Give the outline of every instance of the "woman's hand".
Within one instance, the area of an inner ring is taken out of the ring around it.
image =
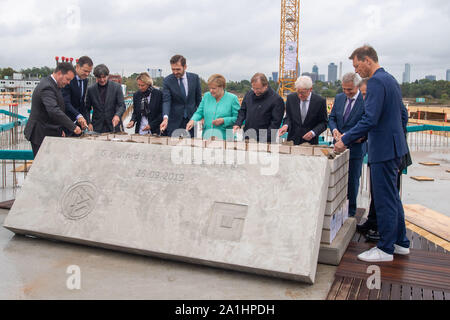
[[[132,128],[132,126],[133,128],[135,124],[134,121],[130,121],[127,126],[128,129]]]
[[[212,122],[213,125],[218,127],[219,126],[223,125],[224,123],[224,119],[222,118],[218,118],[220,119],[217,119],[213,121]]]
[[[190,131],[194,126],[195,123],[194,120],[190,120],[187,125],[186,127],[186,131]]]

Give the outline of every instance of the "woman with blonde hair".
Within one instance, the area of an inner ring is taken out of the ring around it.
[[[153,81],[149,75],[150,74],[143,72],[136,79],[139,90],[133,95],[133,100],[134,108],[131,120],[126,127],[131,128],[135,125],[135,133],[143,135],[148,134],[160,134],[160,125],[163,119],[162,116],[162,108],[163,100],[161,91],[153,87]]]
[[[230,93],[225,90],[226,86],[226,80],[222,75],[214,74],[208,80],[209,92],[205,94],[197,110],[192,117],[186,128],[187,131],[191,130],[194,126],[195,123],[204,119],[203,138],[206,139],[213,137],[224,140],[233,140],[233,126],[237,118],[240,107],[239,101],[236,95]]]

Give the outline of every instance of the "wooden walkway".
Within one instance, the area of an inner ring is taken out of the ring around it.
[[[358,260],[357,255],[375,246],[377,244],[365,242],[365,237],[360,234],[356,233],[337,270],[335,280],[328,295],[328,300],[450,300],[450,254],[442,247],[435,244],[424,236],[407,229],[408,237],[411,241],[411,254],[407,256],[395,256],[393,262],[374,264],[380,267],[381,283],[381,289],[368,290],[367,279],[374,274],[368,271],[369,264]]]

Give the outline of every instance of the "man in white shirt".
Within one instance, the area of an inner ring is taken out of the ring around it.
[[[312,79],[307,76],[300,76],[295,84],[296,93],[292,93],[287,97],[286,108],[286,115],[283,127],[279,130],[280,137],[288,131],[288,141],[293,141],[296,146],[304,143],[308,143],[312,145],[319,145],[319,137],[327,128],[328,117],[327,112],[326,100],[320,96],[312,92],[313,84]]]

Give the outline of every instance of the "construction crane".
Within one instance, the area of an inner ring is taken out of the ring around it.
[[[299,26],[300,4],[300,0],[281,0],[281,22],[280,45],[280,53],[279,82],[278,80],[279,87],[278,92],[281,97],[285,97],[290,93],[295,91],[295,82],[299,75],[298,73],[299,67]]]

